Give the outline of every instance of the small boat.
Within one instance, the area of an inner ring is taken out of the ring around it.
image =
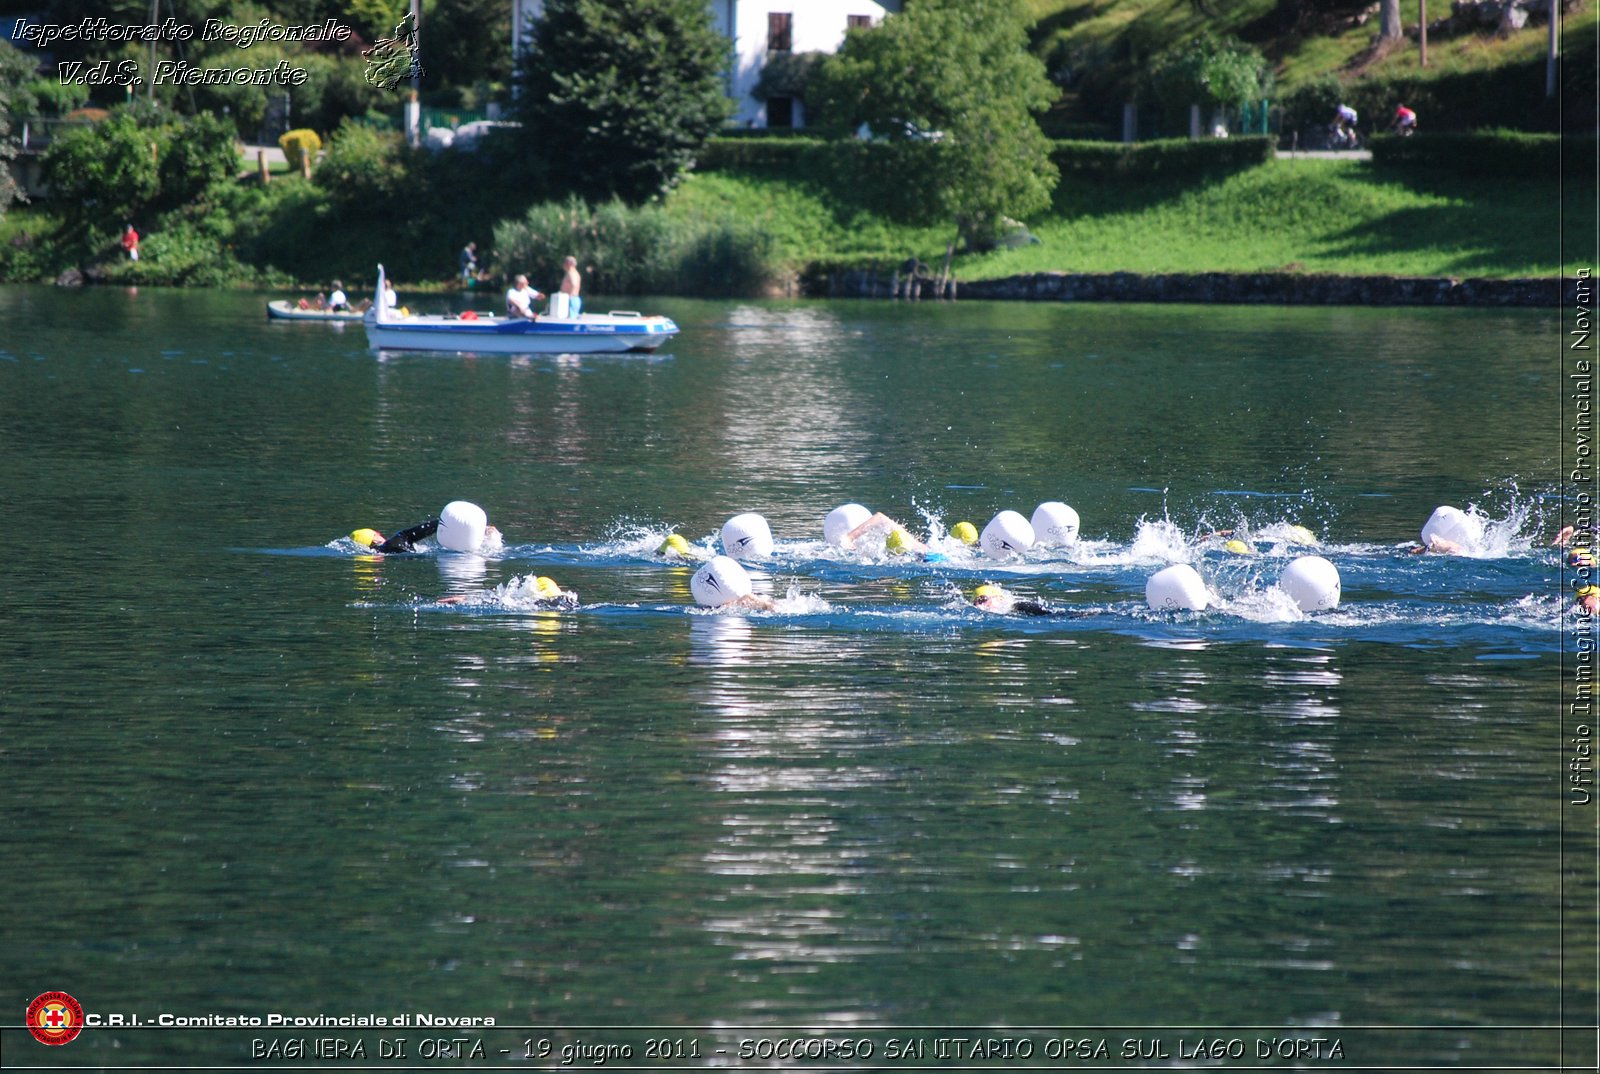
[[[541,316],[535,320],[472,312],[444,315],[411,314],[382,307],[385,279],[383,267],[378,265],[377,297],[363,318],[370,349],[516,354],[561,354],[651,352],[668,342],[680,329],[667,317],[643,315],[633,311],[612,311],[604,314],[586,313],[567,317]]]
[[[297,302],[286,300],[269,301],[267,308],[269,319],[298,320],[332,322],[350,322],[362,320],[363,312],[350,309],[337,311],[299,306]]]

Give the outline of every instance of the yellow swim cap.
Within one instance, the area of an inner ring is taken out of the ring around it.
[[[1238,539],[1229,539],[1224,546],[1225,550],[1230,553],[1240,555],[1249,555],[1254,554],[1254,550],[1250,545],[1243,541]]]
[[[978,532],[972,523],[965,521],[956,523],[951,529],[951,535],[966,545],[975,545],[978,540]]]
[[[1314,545],[1318,543],[1318,539],[1314,533],[1302,525],[1291,525],[1289,529],[1289,539],[1291,543],[1303,545]]]
[[[903,529],[896,527],[886,537],[886,550],[892,554],[908,552],[908,536]]]
[[[372,528],[360,528],[353,531],[350,535],[350,539],[356,543],[365,547],[371,548],[382,544],[386,538],[380,533]]]
[[[1002,587],[992,584],[986,584],[978,586],[974,593],[974,599],[976,600],[1003,595],[1004,591]]]
[[[557,598],[563,595],[561,587],[552,579],[546,576],[538,576],[535,580],[535,588],[540,598]]]
[[[685,538],[675,532],[666,537],[657,550],[657,555],[686,555],[688,551],[688,544]]]

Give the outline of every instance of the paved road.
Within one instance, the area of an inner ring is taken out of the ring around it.
[[[1275,151],[1277,159],[1294,159],[1298,158],[1342,160],[1372,160],[1371,150],[1358,149],[1356,150],[1305,150],[1291,151],[1279,150]]]

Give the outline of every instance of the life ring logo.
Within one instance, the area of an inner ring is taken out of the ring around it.
[[[83,1008],[73,996],[63,992],[45,992],[32,1001],[27,1011],[26,1024],[35,1039],[44,1044],[55,1046],[64,1045],[75,1039],[82,1030],[85,1020]]]

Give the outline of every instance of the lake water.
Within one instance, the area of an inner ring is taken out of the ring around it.
[[[360,328],[266,322],[263,296],[144,290],[0,288],[0,407],[9,552],[0,568],[4,919],[5,1066],[312,1065],[283,1042],[334,1037],[378,1065],[378,1039],[403,1040],[404,1069],[464,1065],[425,1040],[464,1035],[483,1049],[475,1067],[609,1067],[951,1066],[1087,1068],[1164,1065],[1547,1069],[1593,1058],[1595,1017],[1594,808],[1569,804],[1566,687],[1583,627],[1565,607],[1560,556],[1546,545],[1562,519],[1559,321],[1553,312],[649,301],[684,331],[655,357],[467,357],[368,353]],[[1003,563],[948,545],[942,561],[826,547],[820,520],[846,500],[891,513],[920,535],[1053,499],[1078,509],[1081,542]],[[726,517],[762,512],[778,542],[756,579],[778,610],[736,616],[693,609],[686,567],[653,554],[673,529],[709,551]],[[461,497],[483,505],[505,536],[498,554],[372,557],[343,537],[359,525],[392,532]],[[1277,592],[1291,523],[1313,528],[1342,577],[1342,606],[1306,616]],[[1488,527],[1472,557],[1409,555],[1423,521],[1443,503],[1474,507]],[[69,993],[104,1023],[49,1049],[21,1029],[26,1001],[50,989]],[[1194,563],[1221,600],[1206,613],[1149,611],[1145,579],[1177,561]],[[551,575],[582,598],[576,611],[543,612],[498,586],[528,574]],[[1066,611],[1049,619],[989,614],[966,602],[987,581]],[[161,1020],[274,1016],[287,1027],[161,1029]],[[1231,556],[1205,535],[1227,527],[1258,551]],[[496,1020],[466,1031],[419,1026],[418,1016]],[[1011,1041],[977,1061],[951,1039]],[[383,1029],[316,1020],[381,1018]]]

